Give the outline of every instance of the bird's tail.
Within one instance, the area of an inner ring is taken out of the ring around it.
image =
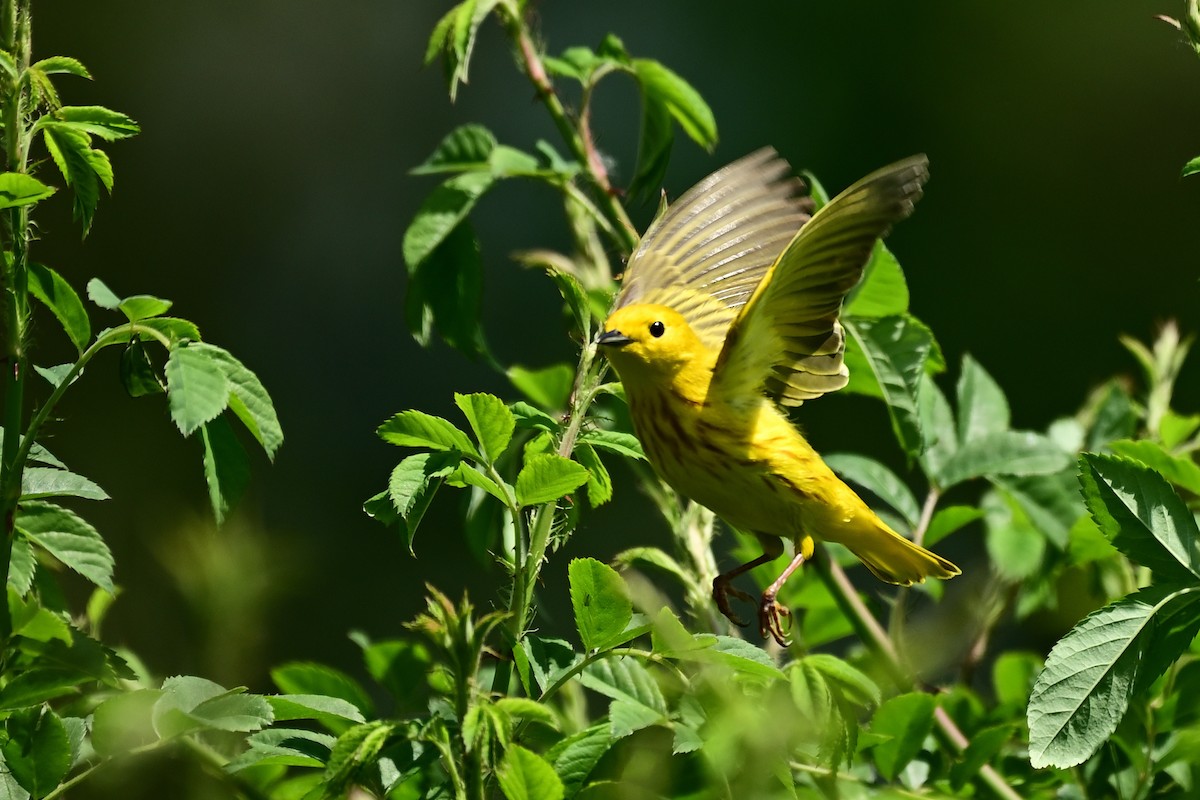
[[[906,586],[923,581],[928,577],[947,579],[959,575],[961,571],[955,564],[900,535],[872,514],[862,522],[875,528],[867,534],[848,538],[843,542],[867,567],[879,579],[889,583]]]

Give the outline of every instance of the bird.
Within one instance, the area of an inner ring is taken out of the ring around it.
[[[717,170],[658,213],[627,261],[621,288],[595,342],[622,382],[636,434],[655,472],[678,493],[706,507],[734,528],[754,534],[764,554],[715,577],[712,596],[720,612],[734,624],[747,625],[733,612],[730,597],[753,603],[756,598],[732,585],[733,579],[782,555],[786,538],[794,543],[794,557],[757,600],[759,634],[789,646],[783,623],[792,613],[776,599],[787,578],[814,556],[816,539],[845,545],[878,579],[901,586],[961,574],[958,566],[892,530],[822,459],[790,419],[786,410],[846,386],[850,374],[844,361],[845,335],[839,317],[846,294],[859,283],[876,242],[897,222],[911,215],[929,174],[925,155],[912,156],[868,175],[818,209],[787,162],[771,148],[763,148]]]

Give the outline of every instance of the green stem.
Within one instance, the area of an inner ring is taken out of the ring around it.
[[[505,4],[503,18],[506,28],[516,47],[521,67],[545,105],[557,129],[574,156],[584,165],[585,171],[598,189],[601,207],[611,222],[618,245],[628,254],[637,246],[638,236],[628,216],[618,200],[603,164],[589,136],[584,136],[570,117],[553,87],[532,37],[526,20],[520,11],[510,4]]]
[[[884,665],[897,688],[903,691],[912,691],[916,684],[901,658],[892,639],[865,605],[842,568],[824,553],[813,562],[815,568],[838,605],[854,626],[865,643],[883,658]],[[939,705],[934,712],[935,724],[944,741],[958,754],[965,750],[969,742],[950,716]],[[1019,796],[989,763],[980,768],[980,777],[998,796],[1007,800],[1021,800]]]
[[[689,683],[687,676],[678,666],[660,654],[634,648],[613,648],[615,649],[595,653],[588,655],[559,676],[557,680],[543,692],[538,701],[543,702],[563,688],[567,683],[582,672],[589,666],[610,657],[632,657],[672,669],[680,678],[685,685]]]

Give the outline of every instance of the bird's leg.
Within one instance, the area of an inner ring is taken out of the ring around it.
[[[738,626],[744,627],[749,624],[742,620],[732,611],[728,599],[730,595],[748,602],[754,602],[754,596],[731,585],[733,579],[761,565],[777,559],[783,550],[783,541],[776,537],[769,537],[756,534],[764,549],[764,553],[751,561],[719,575],[713,581],[713,598],[719,610],[725,617]]]
[[[790,643],[785,635],[782,624],[783,618],[787,618],[791,627],[791,610],[777,602],[776,598],[783,585],[802,564],[814,555],[815,541],[810,536],[801,536],[796,539],[795,555],[783,572],[763,593],[759,607],[759,620],[760,634],[765,638],[769,633],[781,647],[788,647]]]

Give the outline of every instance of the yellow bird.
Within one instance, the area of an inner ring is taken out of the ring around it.
[[[785,160],[766,148],[724,167],[688,191],[653,222],[628,262],[623,287],[597,341],[622,380],[637,434],[656,472],[678,492],[708,508],[736,528],[756,534],[764,554],[715,578],[713,598],[726,618],[743,625],[730,608],[729,596],[754,601],[730,581],[783,553],[782,537],[795,542],[795,557],[761,597],[758,610],[760,632],[786,644],[781,618],[791,613],[775,599],[784,582],[814,551],[814,537],[846,545],[880,580],[901,585],[960,574],[957,566],[891,530],[823,461],[779,406],[795,406],[847,385],[849,373],[843,361],[844,333],[838,319],[845,295],[859,282],[876,240],[910,214],[928,176],[927,158],[916,155],[868,175],[810,216],[812,205]]]

